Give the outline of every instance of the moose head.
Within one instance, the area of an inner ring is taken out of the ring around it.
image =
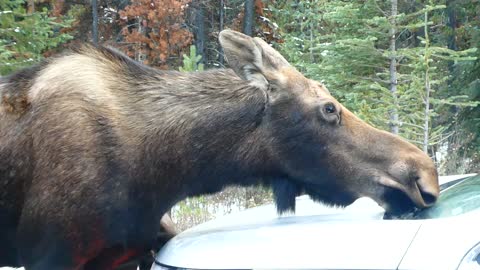
[[[439,193],[438,178],[436,169],[431,159],[415,146],[400,137],[373,127],[361,120],[336,100],[322,83],[306,78],[291,65],[276,51],[260,38],[253,38],[234,31],[226,30],[221,32],[219,39],[224,50],[227,61],[236,74],[264,93],[267,100],[263,128],[267,138],[264,143],[270,158],[274,160],[275,178],[272,183],[279,212],[295,209],[295,195],[306,193],[316,200],[338,205],[346,205],[363,196],[371,197],[391,213],[401,213],[416,207],[423,208],[428,207],[435,203]]]

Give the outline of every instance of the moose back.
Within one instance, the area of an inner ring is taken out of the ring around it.
[[[0,265],[23,265],[28,269],[111,269],[150,250],[161,216],[173,205],[186,197],[216,192],[230,185],[266,185],[272,187],[279,212],[295,210],[295,196],[304,193],[319,201],[344,206],[362,196],[369,196],[393,213],[401,213],[415,207],[430,207],[438,196],[437,172],[431,159],[416,147],[401,138],[370,126],[358,118],[333,98],[323,84],[306,78],[287,62],[280,54],[259,38],[252,38],[237,32],[226,30],[220,33],[219,39],[231,68],[189,73],[156,70],[133,61],[113,49],[87,46],[47,60],[40,64],[4,78],[0,83]]]

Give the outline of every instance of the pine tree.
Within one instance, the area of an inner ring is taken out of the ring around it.
[[[190,51],[189,55],[183,54],[183,66],[179,68],[179,71],[185,72],[202,71],[204,70],[204,65],[205,64],[201,63],[202,57],[202,56],[197,54],[197,52],[196,47],[192,45],[191,47],[190,45]]]
[[[0,75],[4,75],[25,66],[31,65],[43,58],[43,54],[48,50],[52,49],[72,38],[70,34],[62,32],[62,28],[69,27],[74,20],[72,15],[68,14],[59,18],[50,17],[46,8],[35,12],[30,4],[30,13],[27,12],[28,3],[24,0],[0,0]]]
[[[471,48],[478,49],[472,54],[477,58],[473,61],[449,61],[448,69],[449,77],[447,83],[438,89],[437,95],[446,98],[453,95],[468,96],[470,100],[480,103],[480,20],[478,20],[478,3],[474,1],[454,0],[447,0],[447,11],[445,17],[441,20],[446,24],[437,28],[436,39],[448,45],[448,49],[459,50],[465,50]],[[447,154],[443,155],[441,170],[443,174],[454,174],[479,171],[480,167],[480,105],[474,106],[442,106],[443,110],[441,115],[433,119],[435,125],[444,125],[448,127],[447,131],[450,135],[442,145]]]
[[[428,153],[430,148],[443,141],[448,137],[447,131],[449,123],[445,123],[442,125],[432,125],[432,119],[438,117],[444,106],[474,106],[477,104],[471,101],[468,96],[450,93],[446,96],[442,97],[437,94],[438,91],[442,91],[442,86],[448,86],[449,75],[448,65],[448,61],[460,62],[463,61],[471,61],[476,58],[470,55],[476,50],[453,51],[443,46],[439,46],[433,43],[430,32],[432,27],[435,23],[430,19],[436,11],[445,9],[445,5],[434,5],[431,0],[429,5],[409,16],[404,17],[403,20],[410,22],[405,27],[412,31],[418,28],[423,29],[423,36],[416,36],[419,41],[419,46],[411,48],[405,48],[399,52],[405,58],[402,69],[410,73],[404,76],[405,81],[402,95],[400,103],[404,114],[402,121],[403,129],[403,135],[413,142],[421,146],[424,151]],[[412,101],[418,101],[416,106]]]
[[[273,9],[274,19],[283,31],[284,43],[278,45],[292,63],[311,78],[322,80],[337,98],[362,118],[375,126],[398,133],[426,151],[446,139],[448,125],[432,124],[432,120],[445,110],[445,106],[474,106],[467,96],[451,94],[447,96],[438,95],[437,90],[444,93],[443,85],[447,85],[448,75],[448,62],[470,61],[474,59],[471,55],[474,50],[454,51],[433,41],[430,34],[439,24],[429,19],[445,9],[445,5],[436,5],[432,2],[419,9],[417,2],[414,9],[395,5],[394,1],[349,1],[327,0],[294,1],[280,0]]]
[[[390,82],[389,75],[389,37],[390,25],[388,19],[383,12],[376,1],[367,1],[363,3],[352,1],[330,1],[326,0],[292,1],[284,0],[274,11],[274,20],[283,31],[282,35],[285,41],[280,46],[281,51],[286,55],[291,62],[310,78],[323,81],[336,97],[347,107],[355,112],[363,119],[377,126],[387,129],[390,125],[389,112],[396,109],[394,100],[389,89]]]

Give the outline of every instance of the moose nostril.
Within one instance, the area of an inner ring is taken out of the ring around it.
[[[428,206],[429,206],[433,205],[436,201],[437,200],[437,196],[433,194],[423,191],[420,190],[421,195],[425,204]]]
[[[423,201],[425,207],[429,207],[433,205],[434,205],[438,198],[439,194],[438,183],[438,179],[435,173],[435,177],[431,177],[431,175],[419,176],[421,175],[416,175],[415,180],[418,190]]]

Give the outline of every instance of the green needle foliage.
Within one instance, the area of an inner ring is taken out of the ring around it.
[[[452,115],[452,111],[462,112],[473,111],[479,116],[478,96],[471,92],[467,93],[457,79],[462,76],[467,77],[466,69],[474,69],[472,63],[478,63],[477,43],[454,50],[447,47],[448,33],[445,24],[447,17],[445,1],[405,1],[398,4],[398,15],[391,16],[391,1],[367,0],[363,1],[317,0],[298,1],[292,0],[277,0],[271,9],[275,21],[278,25],[284,42],[276,45],[295,66],[308,76],[324,82],[333,94],[347,107],[366,121],[382,129],[389,130],[392,124],[399,125],[399,134],[420,147],[434,157],[438,149],[451,146],[450,136],[460,130],[452,130],[459,121],[452,121],[452,116],[461,117],[460,114]],[[397,93],[393,95],[390,89],[390,61],[393,55],[396,60]],[[469,120],[470,134],[478,134],[478,120]],[[478,73],[468,78],[473,89],[478,89]],[[396,34],[395,51],[391,51],[390,42],[392,28]],[[394,111],[398,113],[398,123],[392,123],[389,115]],[[468,29],[478,36],[478,23]],[[470,13],[474,13],[475,9],[472,5]],[[478,135],[471,141],[479,141]]]
[[[188,56],[184,54],[183,55],[183,66],[178,69],[183,72],[203,71],[204,69],[204,64],[199,62],[203,59],[201,55],[197,55],[197,51],[195,46],[191,44],[190,49],[190,53]]]
[[[67,15],[60,18],[50,17],[46,9],[28,14],[26,10],[26,1],[22,0],[0,0],[0,75],[4,75],[22,67],[31,65],[43,58],[43,53],[71,39],[73,37],[66,33],[62,33],[60,30],[71,25],[74,20],[72,16]]]

